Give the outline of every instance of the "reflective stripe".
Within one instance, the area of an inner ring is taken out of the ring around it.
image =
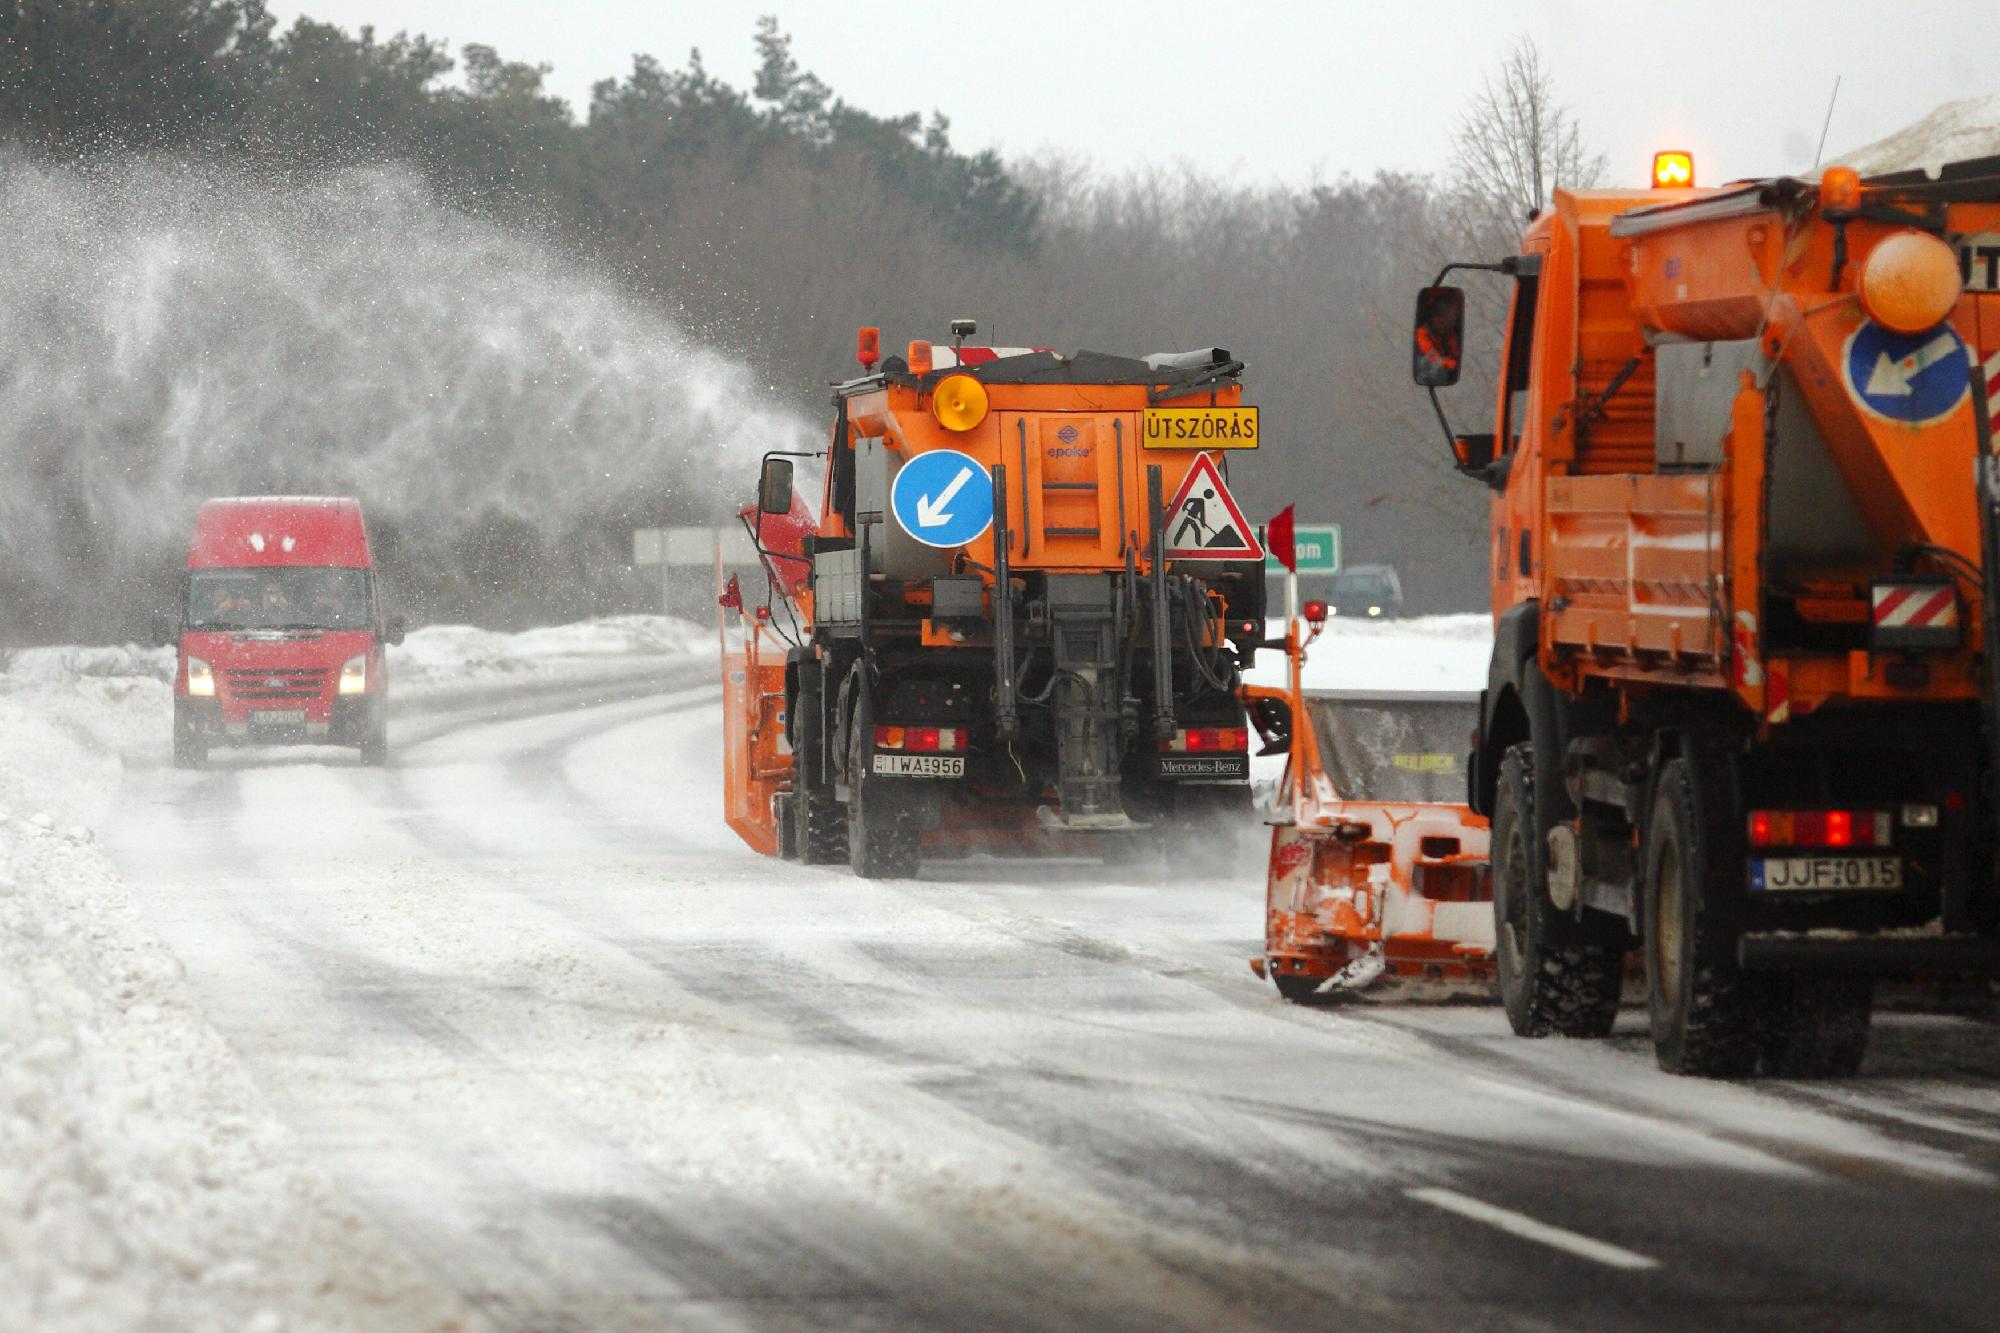
[[[1949,627],[1957,625],[1957,598],[1953,589],[1922,586],[1877,588],[1873,617],[1876,626],[1886,628],[1935,626]]]

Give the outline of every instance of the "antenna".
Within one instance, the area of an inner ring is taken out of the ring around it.
[[[1830,97],[1818,145],[1812,167],[1815,171],[1819,166],[1823,155],[1826,138],[1841,82],[1841,76],[1837,74]]]

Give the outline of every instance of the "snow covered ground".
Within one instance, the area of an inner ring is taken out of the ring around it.
[[[1302,681],[1307,692],[1343,690],[1388,691],[1479,691],[1485,686],[1492,641],[1492,617],[1479,613],[1392,620],[1329,619],[1323,632],[1309,647]],[[1286,683],[1286,660],[1281,652],[1262,652],[1249,679],[1252,683],[1279,687]],[[1271,636],[1283,635],[1283,621],[1271,621]]]
[[[1492,1006],[1284,1005],[1243,966],[1259,942],[1261,855],[1216,879],[1150,863],[959,861],[896,884],[755,857],[720,824],[717,693],[707,634],[689,627],[603,625],[535,636],[411,635],[430,664],[400,663],[395,765],[371,770],[336,752],[229,753],[195,774],[167,765],[166,687],[147,655],[24,654],[0,683],[0,1328],[401,1328],[1252,1327],[1976,1326],[2000,1296],[1988,1239],[2000,1215],[2000,1060],[1990,1026],[1930,1015],[1885,1019],[1864,1078],[1833,1085],[1718,1086],[1659,1074],[1634,1011],[1606,1043],[1517,1042]],[[1485,618],[1335,628],[1314,650],[1324,688],[1477,688]],[[489,680],[485,706],[451,676],[460,666]]]
[[[440,1288],[368,1222],[304,1156],[190,995],[181,962],[147,926],[98,841],[129,772],[160,768],[168,758],[173,650],[129,646],[21,649],[0,661],[0,1328],[448,1328],[479,1322],[455,1294]],[[391,656],[400,716],[410,705],[470,702],[483,690],[628,679],[710,642],[697,626],[656,616],[624,616],[511,635],[445,625],[417,630]]]

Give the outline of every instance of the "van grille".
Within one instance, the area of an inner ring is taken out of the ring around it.
[[[320,667],[230,668],[226,674],[230,696],[247,701],[312,700],[322,697],[330,670]]]

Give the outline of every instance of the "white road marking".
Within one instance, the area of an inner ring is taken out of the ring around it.
[[[1660,1268],[1660,1261],[1617,1246],[1541,1222],[1526,1215],[1495,1206],[1445,1188],[1424,1187],[1405,1190],[1406,1196],[1494,1227],[1515,1236],[1553,1247],[1607,1266],[1629,1270],[1647,1270]]]

